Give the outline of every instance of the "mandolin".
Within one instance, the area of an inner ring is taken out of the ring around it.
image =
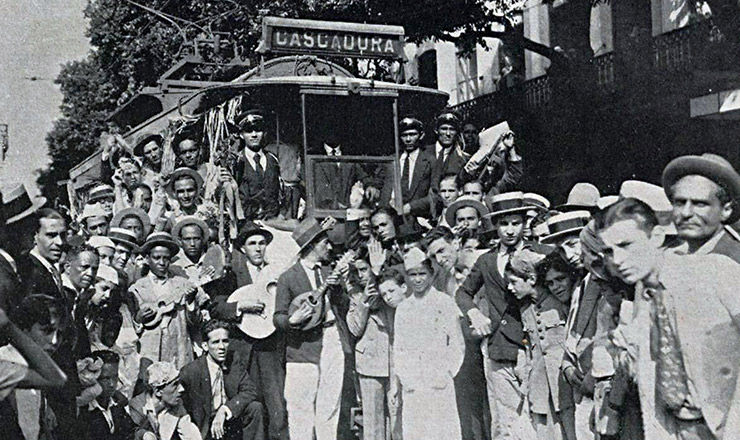
[[[301,326],[301,330],[309,330],[314,328],[322,323],[325,315],[325,311],[323,298],[328,290],[329,285],[325,282],[316,289],[296,296],[291,302],[288,309],[288,316],[291,316],[294,312],[300,308],[303,303],[308,303],[311,307],[312,311],[310,317]],[[355,259],[356,255],[355,251],[351,250],[345,253],[336,263],[330,277],[338,276]]]

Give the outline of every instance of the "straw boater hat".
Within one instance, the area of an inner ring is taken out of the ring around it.
[[[96,275],[96,277],[110,282],[115,285],[119,285],[119,279],[117,271],[109,265],[101,264],[98,268]]]
[[[603,210],[609,207],[619,201],[619,196],[615,195],[609,195],[605,196],[601,196],[597,203],[597,207],[601,210]]]
[[[533,208],[525,203],[523,192],[508,192],[489,197],[488,202],[489,214],[486,215],[492,219],[503,215],[516,214],[526,215],[526,212]]]
[[[327,233],[318,222],[315,218],[311,217],[302,221],[293,232],[292,235],[293,240],[298,244],[300,252],[310,244],[323,235]]]
[[[172,257],[179,252],[179,247],[175,241],[173,240],[172,235],[167,232],[162,231],[160,232],[155,232],[151,234],[147,237],[146,241],[143,246],[142,244],[141,251],[142,254],[146,254],[150,251],[155,247],[160,246],[165,247],[170,250]]]
[[[46,204],[46,199],[42,197],[32,200],[23,184],[16,184],[2,191],[2,196],[3,216],[6,224],[10,224],[26,218],[34,213]]]
[[[143,228],[143,235],[145,236],[149,234],[151,227],[150,219],[146,212],[139,208],[126,208],[116,213],[111,221],[110,226],[116,228],[120,227],[123,220],[128,217],[137,217],[141,221]]]
[[[587,225],[591,218],[590,211],[573,211],[556,215],[548,219],[546,223],[547,224],[548,234],[540,238],[541,242],[546,244],[555,242],[562,237],[569,235],[577,235]]]
[[[242,226],[234,242],[234,247],[237,248],[241,247],[246,241],[249,237],[255,235],[262,235],[265,239],[268,245],[272,242],[273,238],[273,234],[256,223],[250,220],[246,220]]]
[[[445,216],[446,221],[451,227],[456,225],[456,213],[459,209],[467,207],[475,208],[480,218],[483,217],[489,213],[485,205],[471,196],[462,196],[458,198],[447,208]]]
[[[108,237],[116,244],[121,244],[128,247],[133,251],[138,251],[138,245],[136,244],[137,236],[130,230],[118,227],[111,227],[108,233]]]
[[[671,161],[663,171],[662,180],[663,187],[669,198],[671,196],[670,191],[674,184],[683,177],[689,175],[698,175],[703,176],[713,181],[722,187],[727,191],[733,202],[733,208],[732,213],[725,223],[733,223],[740,219],[740,211],[737,204],[740,199],[740,176],[728,160],[718,155],[706,153],[700,156],[691,155],[679,157]]]
[[[174,170],[170,177],[166,187],[166,190],[170,197],[175,198],[175,193],[174,186],[175,182],[184,176],[192,177],[196,184],[196,194],[200,194],[204,182],[202,176],[196,171],[192,169],[185,167],[181,167],[175,170]]]
[[[194,225],[198,226],[201,230],[205,239],[210,235],[210,230],[208,226],[203,220],[196,216],[185,216],[178,221],[175,225],[172,230],[172,236],[179,239],[181,230],[185,227],[190,225]]]
[[[115,198],[115,193],[113,187],[107,184],[99,184],[91,188],[88,192],[88,203],[93,203],[102,199],[107,198]]]
[[[92,236],[87,240],[87,244],[92,247],[96,249],[107,247],[115,249],[115,244],[111,238],[104,236]]]
[[[569,193],[566,203],[555,208],[556,210],[564,212],[579,210],[586,210],[590,212],[593,212],[598,209],[597,203],[601,196],[599,190],[593,184],[580,182],[575,184]]]
[[[144,155],[143,148],[148,144],[153,141],[157,143],[157,144],[161,146],[163,142],[163,137],[159,134],[146,134],[140,138],[137,142],[133,149],[133,154],[136,156],[141,157]]]
[[[533,211],[540,212],[545,212],[550,209],[551,205],[550,201],[545,197],[535,193],[524,193],[523,196],[525,204],[530,206]]]

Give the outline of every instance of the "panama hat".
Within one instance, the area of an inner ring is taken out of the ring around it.
[[[190,168],[184,167],[180,167],[173,171],[170,177],[166,187],[167,192],[171,197],[176,199],[175,194],[174,185],[176,181],[185,176],[193,178],[196,184],[196,193],[200,194],[204,181],[202,176],[196,171]]]
[[[133,251],[138,251],[138,245],[136,244],[137,238],[136,234],[130,230],[118,227],[111,227],[108,232],[108,236],[114,243],[118,244],[122,244],[128,247]]]
[[[682,177],[689,175],[699,175],[708,178],[724,188],[732,199],[733,203],[732,213],[725,223],[733,223],[740,219],[740,209],[738,209],[737,203],[740,198],[740,176],[728,160],[721,156],[714,154],[706,153],[700,156],[692,155],[682,156],[673,160],[665,167],[662,177],[662,185],[668,197],[671,197],[670,191],[674,184],[679,181]]]
[[[548,234],[540,237],[540,242],[547,244],[552,243],[565,236],[573,234],[577,234],[587,225],[591,218],[590,211],[573,211],[555,215],[546,221]]]
[[[460,196],[453,202],[449,206],[446,211],[445,217],[447,224],[451,226],[451,227],[456,225],[456,212],[460,209],[467,207],[475,208],[480,218],[481,218],[489,213],[485,205],[471,196]]]
[[[589,183],[579,182],[573,186],[568,195],[566,203],[558,206],[555,209],[562,212],[581,210],[586,210],[590,212],[598,210],[598,201],[601,196],[597,187]]]
[[[551,205],[549,200],[543,196],[535,193],[524,193],[523,196],[525,204],[529,206],[534,210],[545,212],[549,210]]]
[[[112,239],[106,236],[93,236],[87,239],[87,244],[96,249],[102,248],[104,247],[115,248],[115,244]]]
[[[96,277],[107,281],[115,285],[119,285],[119,278],[118,273],[115,269],[108,265],[104,264],[100,264],[96,273]]]
[[[180,219],[175,225],[172,230],[172,236],[179,239],[181,230],[185,227],[191,225],[195,225],[199,227],[203,233],[203,237],[206,238],[210,235],[210,230],[207,224],[203,220],[196,216],[185,216]]]
[[[141,248],[141,253],[146,254],[154,248],[154,247],[161,246],[165,247],[170,250],[172,256],[178,253],[180,249],[178,245],[173,239],[171,234],[167,232],[162,231],[160,232],[155,232],[149,235],[146,240],[144,244]]]
[[[126,208],[116,213],[111,221],[110,226],[115,228],[121,227],[121,224],[124,219],[130,217],[137,217],[141,221],[143,229],[143,235],[145,236],[149,234],[151,227],[151,223],[148,214],[140,208],[132,208]]]
[[[31,215],[46,204],[46,199],[42,197],[32,200],[23,184],[16,184],[2,191],[3,212],[5,219],[5,223],[10,224],[23,219]]]
[[[88,218],[95,217],[108,217],[108,213],[104,209],[100,203],[85,203],[82,213],[79,218],[80,221],[83,221]]]

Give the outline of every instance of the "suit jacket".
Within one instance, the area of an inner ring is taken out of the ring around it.
[[[436,158],[436,144],[432,144],[425,147],[426,152],[429,156],[434,161],[432,169],[431,182],[431,186],[434,191],[437,192],[439,188],[439,184],[443,175],[451,173],[459,175],[470,158],[468,154],[464,153],[459,145],[455,145],[445,161],[442,157]]]
[[[710,253],[724,255],[730,258],[735,262],[740,263],[740,240],[734,237],[738,236],[729,232],[725,232]]]
[[[49,271],[36,257],[30,254],[26,254],[18,258],[17,265],[22,282],[24,293],[23,297],[33,294],[44,294],[60,298],[64,297],[60,287],[55,283],[53,275]]]
[[[183,396],[183,402],[187,411],[191,416],[194,423],[199,427],[204,439],[209,432],[212,418],[215,414],[212,398],[213,394],[207,361],[208,354],[204,354],[194,361],[186,365],[181,369],[180,376],[181,383],[185,389]],[[227,400],[225,404],[231,412],[234,418],[240,418],[248,404],[257,399],[257,387],[248,375],[248,366],[245,360],[230,352],[226,362],[227,368],[224,373],[224,384]]]
[[[508,290],[507,283],[500,275],[497,266],[497,248],[479,257],[462,286],[457,290],[456,301],[466,318],[469,310],[478,307],[474,301],[475,295],[480,289],[484,288],[486,304],[490,314],[492,333],[489,338],[488,346],[490,358],[494,360],[516,362],[518,351],[523,348],[524,333],[522,327],[520,311],[521,304]],[[547,254],[553,251],[552,247],[534,243],[526,243],[525,247],[542,254]]]
[[[133,421],[126,411],[125,408],[127,404],[125,397],[121,396],[111,408],[111,412],[113,420],[114,430],[112,434],[103,414],[99,409],[87,407],[80,408],[79,420],[82,428],[81,431],[85,433],[85,439],[92,440],[106,439],[109,440],[134,440],[135,426]]]
[[[420,147],[419,153],[413,168],[413,173],[411,176],[410,186],[405,188],[401,184],[402,198],[402,204],[410,203],[415,200],[427,197],[431,187],[432,177],[432,173],[436,160],[433,154],[430,154],[428,150]],[[383,173],[376,180],[382,182],[381,188],[380,205],[387,205],[390,201],[391,194],[394,190],[393,179],[389,178],[393,175],[391,165],[379,168]]]
[[[584,375],[591,374],[593,344],[597,329],[598,303],[603,291],[604,295],[609,288],[606,282],[598,279],[589,274],[575,291],[573,295],[579,295],[577,309],[570,311],[566,328],[569,332],[566,336],[566,350],[562,367],[563,371],[571,365]]]
[[[337,163],[331,162],[320,162],[315,164],[314,171],[314,197],[316,207],[320,209],[347,209],[349,206],[349,199],[352,187],[356,182],[361,181],[366,185],[369,183],[369,176],[361,166],[357,163],[340,163],[338,168]]]
[[[355,346],[355,365],[357,373],[367,376],[378,377],[390,377],[391,347],[393,336],[393,322],[395,310],[383,302],[379,308],[371,310],[369,305],[361,301],[362,292],[358,292],[351,298],[347,315],[347,322],[350,333],[357,338]]]
[[[24,291],[22,287],[20,277],[5,258],[0,255],[0,306],[3,310],[10,311],[12,307],[17,306],[24,297]]]
[[[263,176],[260,177],[244,156],[242,147],[239,159],[235,167],[235,178],[239,186],[239,194],[246,219],[259,219],[276,217],[279,213],[280,183],[280,170],[277,158],[272,154],[263,152],[266,158],[266,165]]]
[[[288,311],[291,301],[298,296],[313,289],[306,273],[299,260],[279,277],[277,287],[274,323],[279,330],[287,334],[286,362],[310,363],[319,364],[322,345],[323,327],[320,325],[310,330],[305,331],[290,325]],[[329,298],[331,307],[335,316],[344,352],[351,353],[349,333],[345,319],[348,307],[348,300],[342,288],[330,288],[327,294]],[[330,271],[328,267],[322,267],[321,271],[323,279],[329,276]]]

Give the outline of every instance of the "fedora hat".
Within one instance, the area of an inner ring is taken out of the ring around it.
[[[23,184],[16,184],[2,191],[3,216],[6,224],[10,224],[26,218],[34,213],[39,209],[44,206],[47,200],[42,197],[32,200]]]
[[[265,239],[268,245],[272,242],[273,238],[273,234],[256,223],[250,220],[246,220],[242,226],[234,242],[234,246],[237,248],[241,247],[246,241],[249,237],[255,235],[262,235]]]
[[[471,207],[477,210],[480,219],[489,213],[485,205],[471,196],[460,196],[453,202],[450,205],[447,209],[445,215],[445,219],[448,225],[452,227],[456,226],[456,212],[460,209],[467,207]]]
[[[146,254],[150,251],[155,247],[160,246],[165,247],[170,250],[172,256],[178,253],[180,249],[178,245],[173,239],[172,235],[167,232],[162,231],[158,232],[155,232],[149,235],[146,240],[144,244],[141,248],[141,253]]]
[[[293,232],[292,235],[293,240],[298,244],[300,251],[324,234],[326,234],[326,232],[315,218],[310,217],[303,220],[296,228]]]
[[[115,244],[111,238],[106,236],[93,236],[88,238],[87,243],[90,246],[97,249],[104,247],[115,248]]]
[[[122,221],[126,218],[131,217],[135,217],[139,219],[142,224],[144,237],[149,234],[151,227],[151,223],[148,214],[140,208],[136,208],[130,207],[117,212],[114,216],[110,223],[110,227],[120,228]]]
[[[693,155],[681,156],[669,162],[663,172],[662,179],[663,188],[670,199],[671,196],[670,191],[674,184],[679,181],[682,177],[689,175],[699,175],[707,178],[713,181],[725,189],[729,194],[733,203],[733,208],[732,213],[725,223],[733,223],[740,219],[740,210],[737,205],[740,195],[740,176],[729,161],[723,157],[715,154],[706,153],[700,156]]]
[[[153,141],[157,143],[161,148],[163,141],[163,137],[159,134],[145,134],[137,141],[133,149],[133,154],[138,157],[142,157],[144,155],[143,150],[144,146]]]
[[[203,233],[203,237],[207,239],[209,237],[210,231],[209,227],[203,220],[196,216],[185,216],[180,219],[175,225],[172,230],[172,236],[176,239],[180,237],[180,233],[183,228],[190,225],[195,225],[199,227]]]
[[[556,207],[556,210],[563,212],[581,210],[585,210],[592,212],[598,209],[598,201],[601,196],[597,187],[589,183],[579,182],[573,186],[568,195],[566,203]]]
[[[489,212],[487,216],[493,219],[502,215],[517,214],[525,215],[532,207],[525,204],[524,199],[524,193],[516,191],[518,192],[509,192],[495,195],[489,198],[487,201]]]
[[[184,167],[180,167],[173,171],[168,181],[166,188],[168,195],[174,199],[176,199],[175,194],[174,185],[176,181],[184,176],[191,177],[195,181],[196,185],[196,190],[197,194],[200,194],[204,181],[202,176],[196,171],[190,168]]]
[[[137,238],[136,234],[130,230],[118,227],[111,227],[108,232],[108,236],[113,242],[117,244],[121,244],[130,248],[133,252],[138,251],[138,245],[136,244]]]
[[[587,225],[591,218],[591,212],[584,210],[580,211],[572,211],[556,215],[548,219],[546,223],[548,234],[540,237],[540,242],[546,244],[553,243],[562,237],[572,234],[578,234]]]

